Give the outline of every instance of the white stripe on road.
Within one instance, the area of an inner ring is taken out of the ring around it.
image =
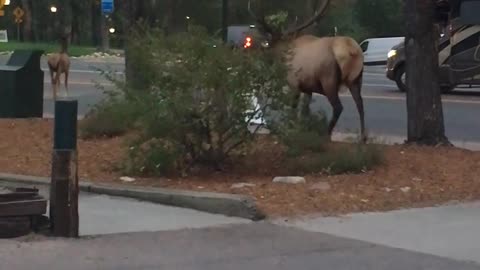
[[[386,76],[386,74],[380,73],[374,73],[368,72],[364,72],[364,75],[369,76],[379,76],[384,77],[388,79]]]
[[[69,86],[72,85],[97,85],[96,83],[90,82],[69,82]],[[109,83],[98,83],[99,85],[104,86],[113,86],[113,84]],[[44,82],[44,84],[46,84],[50,85],[50,82]],[[62,85],[63,87],[63,83],[62,81]]]
[[[70,70],[70,73],[80,73],[97,74],[101,74],[102,72],[103,71],[89,70]],[[119,74],[124,74],[124,72],[122,71],[115,71],[117,72],[113,72],[118,75]],[[46,72],[50,72],[49,71],[48,69],[42,69],[42,71]]]
[[[371,99],[388,100],[392,100],[405,101],[407,97],[391,96],[382,96],[366,95],[362,95],[362,98],[367,99]],[[470,104],[480,104],[480,100],[465,100],[457,99],[443,98],[442,101],[444,103],[451,103]],[[338,96],[345,97],[351,97],[351,95],[347,94],[341,94]]]
[[[363,83],[362,86],[366,86],[379,87],[394,88],[399,88],[395,85],[391,84],[377,84],[367,83]]]
[[[366,135],[374,141],[372,143],[384,144],[388,145],[399,144],[403,144],[406,139],[406,136],[402,136],[385,134],[379,134],[371,133]],[[451,140],[451,143],[457,147],[466,149],[474,151],[480,151],[480,142],[474,141],[469,141]],[[354,133],[333,132],[332,137],[332,141],[350,142],[355,141],[359,134]]]

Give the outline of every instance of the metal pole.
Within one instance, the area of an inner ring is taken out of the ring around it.
[[[50,209],[51,231],[55,237],[79,237],[79,231],[78,201],[77,142],[77,117],[78,105],[76,100],[56,100],[55,105],[54,134],[53,147],[51,181],[50,198]]]

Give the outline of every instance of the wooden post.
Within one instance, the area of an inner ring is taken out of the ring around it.
[[[51,184],[50,195],[50,209],[51,231],[55,237],[79,237],[78,195],[79,191],[78,185],[77,158],[77,115],[78,105],[76,100],[56,100],[55,105],[54,138],[54,144],[52,158]]]

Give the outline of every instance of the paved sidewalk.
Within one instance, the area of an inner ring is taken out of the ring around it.
[[[446,206],[393,211],[384,213],[353,214],[338,218],[312,217],[285,222],[276,220],[276,224],[282,224],[314,232],[320,232],[353,239],[361,240],[383,245],[455,259],[480,263],[480,202],[473,203],[444,205]]]
[[[169,206],[126,198],[113,196],[92,194],[84,192],[80,192],[79,199],[79,232],[81,236],[134,232],[151,231],[176,230],[190,228],[203,228],[213,226],[218,226],[232,224],[250,223],[251,221],[246,219],[230,217],[183,208]],[[37,186],[42,196],[48,199],[48,188],[44,186]],[[0,270],[6,269],[1,267]]]

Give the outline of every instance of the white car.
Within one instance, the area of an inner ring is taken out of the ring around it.
[[[386,65],[387,61],[388,55],[392,47],[400,43],[404,42],[405,37],[388,37],[386,38],[373,38],[367,39],[361,42],[360,45],[364,54],[364,65]]]

